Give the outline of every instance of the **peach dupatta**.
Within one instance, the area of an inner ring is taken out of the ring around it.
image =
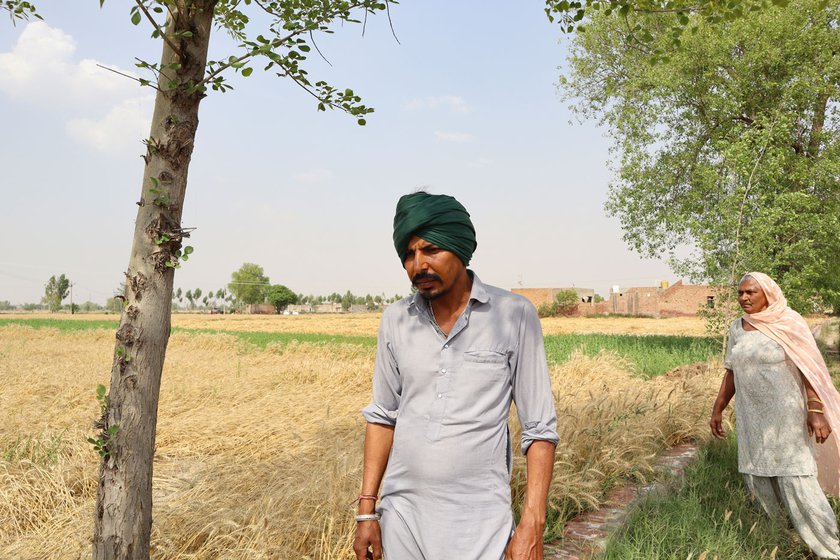
[[[814,444],[818,470],[818,478],[823,491],[840,497],[840,448],[837,440],[840,433],[840,395],[834,385],[823,357],[807,324],[801,316],[787,305],[787,301],[777,283],[767,275],[759,272],[750,272],[745,275],[753,278],[763,290],[768,302],[768,307],[757,313],[744,315],[744,320],[761,332],[782,346],[786,354],[803,374],[824,404],[824,412],[833,434],[822,444]]]

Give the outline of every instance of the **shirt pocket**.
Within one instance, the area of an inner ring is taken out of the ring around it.
[[[463,353],[463,359],[459,373],[460,381],[469,384],[475,388],[486,386],[494,386],[509,379],[509,367],[508,354],[502,351],[488,350],[471,350]]]
[[[503,352],[488,350],[472,350],[463,353],[464,365],[471,368],[471,364],[480,364],[475,367],[481,367],[481,364],[486,364],[487,367],[507,367],[508,358],[507,353]]]

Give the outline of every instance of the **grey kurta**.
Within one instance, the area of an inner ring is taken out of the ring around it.
[[[511,401],[515,401],[522,429],[521,446],[524,454],[535,439],[557,442],[556,417],[539,320],[533,307],[525,298],[482,283],[472,272],[473,284],[469,302],[447,337],[437,328],[427,302],[417,294],[393,304],[384,313],[380,324],[372,403],[362,413],[368,422],[395,426],[394,439],[381,491],[383,551],[387,560],[501,560],[513,528],[510,491],[511,445],[508,424]]]
[[[734,372],[735,389],[736,430],[738,439],[739,472],[762,476],[816,475],[816,466],[807,429],[807,417],[803,384],[798,370],[780,345],[759,331],[745,331],[739,318],[731,326],[726,359],[724,366]]]

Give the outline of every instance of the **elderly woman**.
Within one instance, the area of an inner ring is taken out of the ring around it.
[[[782,518],[785,510],[797,532],[814,553],[821,558],[840,559],[840,546],[836,519],[821,487],[836,495],[838,491],[838,456],[837,436],[830,437],[840,421],[840,398],[810,330],[800,315],[790,308],[778,285],[767,274],[751,272],[742,278],[738,291],[738,301],[745,314],[731,324],[724,366],[726,371],[712,412],[710,424],[713,436],[724,438],[722,413],[737,391],[736,405],[739,471],[753,496],[772,518]],[[819,446],[813,446],[811,435]]]

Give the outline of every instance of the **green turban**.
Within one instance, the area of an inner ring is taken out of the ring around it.
[[[477,246],[475,230],[466,209],[453,197],[445,195],[434,195],[424,192],[418,192],[402,196],[397,203],[396,212],[393,223],[393,236],[394,246],[402,262],[411,236],[415,235],[443,249],[450,251],[459,257],[467,266]]]

